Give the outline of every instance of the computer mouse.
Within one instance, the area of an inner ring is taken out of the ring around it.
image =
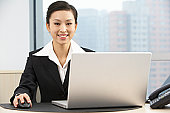
[[[32,105],[25,100],[27,99],[24,99],[24,103],[21,103],[20,98],[18,101],[18,106],[16,107],[21,108],[30,108],[31,106]]]

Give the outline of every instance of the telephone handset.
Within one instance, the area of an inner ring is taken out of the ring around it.
[[[161,108],[162,108],[166,105],[170,103],[170,83],[166,85],[164,85],[164,86],[160,88],[155,91],[148,97],[150,101],[150,106],[152,109]]]

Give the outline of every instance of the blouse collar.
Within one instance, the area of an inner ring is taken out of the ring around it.
[[[63,67],[61,65],[54,51],[52,41],[54,40],[51,40],[48,44],[44,46],[45,47],[36,53],[32,55],[39,56],[48,56],[49,59],[53,61],[59,66],[63,68],[64,68],[66,67],[68,63],[71,59],[71,54],[74,53],[84,53],[85,52],[77,43],[72,40],[71,39],[71,44],[67,58],[65,64],[64,63]]]

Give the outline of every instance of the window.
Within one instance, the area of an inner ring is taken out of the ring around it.
[[[170,61],[153,61],[151,65],[152,65],[151,68],[151,70],[149,78],[149,86],[150,90],[149,88],[148,93],[149,94],[155,90],[157,88],[161,86],[170,75]]]
[[[74,37],[74,39],[80,46],[89,48],[96,51],[151,51],[153,54],[153,58],[150,75],[148,90],[148,95],[154,90],[159,87],[170,74],[170,42],[170,24],[169,20],[170,14],[170,0],[162,0],[160,4],[166,4],[167,7],[160,6],[159,2],[155,0],[106,0],[108,1],[103,0],[97,1],[99,0],[77,0],[73,1],[69,0],[65,0],[67,1],[78,9],[79,16],[78,17],[78,28]],[[37,24],[39,23],[41,27],[37,30],[37,34],[40,34],[37,37],[37,48],[41,47],[48,43],[52,39],[48,32],[47,32],[45,24],[45,20],[47,8],[50,4],[57,0],[42,0],[41,3],[37,3],[40,8],[38,9],[43,9],[43,12],[40,11],[36,14],[39,15],[42,13],[41,18],[38,15],[37,18],[39,17]],[[161,62],[165,63],[166,65],[158,64]],[[158,11],[160,13],[154,13]],[[40,32],[40,28],[42,31]]]

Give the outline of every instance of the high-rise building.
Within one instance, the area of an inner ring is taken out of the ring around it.
[[[127,12],[127,15],[129,15],[129,24],[128,29],[131,30],[127,33],[129,33],[128,38],[130,41],[130,51],[150,51],[154,53],[158,52],[161,53],[166,52],[170,52],[170,5],[170,1],[168,0],[137,0],[135,1],[128,1],[124,2],[123,6],[123,10]],[[152,63],[150,76],[149,83],[149,93],[150,93],[154,90],[162,85],[162,84],[170,74],[170,61],[153,61]]]
[[[170,52],[170,1],[168,0],[133,0],[128,0],[123,2],[123,10],[121,11],[112,11],[109,15],[109,37],[110,51],[150,51],[154,53],[160,52],[158,53],[161,53]],[[159,87],[160,87],[170,74],[170,61],[152,61],[149,80],[149,87],[148,94],[149,94],[154,90]]]
[[[109,13],[109,50],[112,51],[128,51],[128,41],[129,43],[128,36],[128,17],[126,13],[127,12],[121,11],[113,11]]]
[[[76,32],[75,39],[78,44],[84,47],[87,47],[93,50],[98,51],[106,51],[108,50],[108,46],[105,45],[107,45],[109,40],[108,39],[108,15],[106,11],[99,11],[95,9],[80,9],[78,10],[79,14],[78,23],[78,28]]]

